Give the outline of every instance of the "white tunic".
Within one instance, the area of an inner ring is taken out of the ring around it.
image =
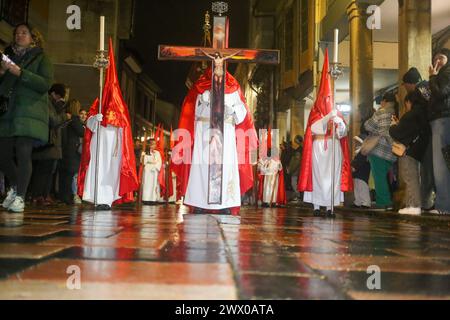
[[[278,198],[279,172],[282,168],[282,164],[281,164],[280,160],[270,159],[260,159],[258,163],[258,167],[260,174],[264,176],[263,197],[263,203],[276,203]]]
[[[123,129],[121,128],[108,125],[107,127],[101,127],[100,131],[99,158],[97,198],[97,204],[102,204],[111,206],[113,202],[120,199],[119,193],[120,187],[120,177],[122,158],[122,143]],[[98,127],[98,123],[95,117],[92,117],[87,120],[87,126],[93,133],[90,146],[90,152],[91,156],[89,165],[87,169],[83,197],[83,200],[92,203],[95,201],[95,173]]]
[[[177,200],[177,187],[176,189],[177,183],[177,178],[175,173],[173,171],[171,179],[172,177],[173,194],[169,199],[168,201],[171,203],[175,203]]]
[[[344,201],[344,195],[341,191],[342,153],[341,145],[339,140],[347,135],[347,128],[344,122],[340,122],[336,131],[335,148],[335,171],[332,175],[332,137],[327,137],[327,147],[325,147],[325,141],[324,136],[327,130],[327,123],[326,119],[321,119],[314,123],[311,128],[313,136],[312,165],[313,192],[304,192],[304,202],[313,204],[318,206],[331,207],[331,175],[335,179],[334,202],[336,206],[341,205]]]
[[[160,200],[160,187],[158,179],[159,175],[162,165],[162,160],[161,156],[159,152],[155,150],[149,154],[145,154],[143,158],[144,170],[143,174],[142,189],[142,200],[146,202],[156,202]]]
[[[247,114],[247,111],[243,102],[237,92],[225,95],[224,143],[223,150],[224,157],[223,162],[222,197],[222,204],[218,205],[208,205],[209,142],[210,136],[210,91],[205,91],[204,95],[199,95],[197,98],[195,114],[194,147],[192,158],[192,162],[186,194],[184,201],[186,205],[204,209],[217,210],[236,207],[240,207],[241,203],[237,148],[236,141],[235,126],[243,122]]]

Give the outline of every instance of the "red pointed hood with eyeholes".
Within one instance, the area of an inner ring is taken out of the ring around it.
[[[313,137],[311,128],[314,123],[329,114],[333,109],[333,97],[331,87],[331,83],[329,71],[329,67],[328,48],[325,52],[325,57],[320,86],[318,92],[316,101],[311,111],[309,118],[305,135],[303,153],[300,173],[298,181],[298,191],[303,192],[313,192],[312,166],[312,157]],[[343,159],[341,177],[341,192],[348,192],[353,190],[353,184],[348,137],[346,136],[340,140],[341,147],[343,155]],[[339,112],[338,116],[344,120],[343,116]],[[327,136],[331,137],[331,132],[327,132]]]

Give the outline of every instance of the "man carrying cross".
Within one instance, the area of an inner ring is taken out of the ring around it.
[[[181,181],[185,205],[195,208],[195,213],[201,213],[205,211],[229,214],[236,211],[241,205],[241,195],[249,190],[252,186],[251,178],[253,174],[250,166],[246,166],[246,163],[239,163],[238,151],[241,155],[248,152],[248,146],[243,145],[240,147],[237,140],[236,130],[240,129],[244,132],[254,132],[253,139],[257,139],[249,109],[246,104],[238,83],[230,74],[226,72],[225,97],[225,113],[222,149],[223,153],[221,185],[222,185],[221,203],[213,204],[208,201],[209,183],[210,148],[211,130],[210,122],[211,110],[211,94],[212,72],[209,68],[190,91],[183,105],[179,128],[189,131],[193,139],[192,163],[189,168],[184,167],[188,164],[175,165],[174,168]],[[177,147],[175,147],[173,157],[176,164],[178,154],[176,153]],[[212,162],[220,161],[220,159],[213,158]],[[223,134],[217,131],[218,137]],[[244,146],[243,150],[237,150]]]
[[[230,208],[236,208],[231,213],[236,213],[241,203],[241,196],[253,187],[253,170],[250,161],[250,150],[257,148],[257,138],[250,111],[246,104],[238,82],[226,70],[227,62],[279,64],[279,50],[227,49],[229,23],[228,18],[222,15],[226,10],[226,5],[221,2],[213,3],[213,11],[220,15],[214,17],[213,40],[213,48],[159,46],[159,60],[210,61],[212,65],[192,88],[183,104],[179,128],[189,133],[193,143],[187,148],[192,157],[185,160],[185,154],[177,153],[179,144],[187,145],[184,137],[174,149],[172,159],[174,170],[181,183],[181,195],[185,197],[185,204],[198,209],[194,212],[200,213],[204,210],[225,210],[221,213],[230,213]]]

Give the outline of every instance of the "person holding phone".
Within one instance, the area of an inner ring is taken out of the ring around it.
[[[5,50],[5,54],[10,58],[12,62],[2,61],[0,68],[0,96],[4,112],[0,117],[0,168],[7,176],[10,186],[6,199],[2,203],[3,208],[15,213],[20,213],[24,211],[25,205],[24,200],[32,172],[32,147],[46,145],[49,138],[49,122],[48,91],[52,83],[53,75],[52,64],[43,49],[43,40],[41,34],[28,24],[23,23],[16,26],[13,31],[13,43]]]

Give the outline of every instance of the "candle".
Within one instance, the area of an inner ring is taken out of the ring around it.
[[[335,29],[334,32],[334,54],[333,63],[338,63],[339,45],[339,29]]]
[[[100,44],[99,48],[100,51],[104,51],[105,47],[105,18],[106,17],[102,16],[100,18]]]

